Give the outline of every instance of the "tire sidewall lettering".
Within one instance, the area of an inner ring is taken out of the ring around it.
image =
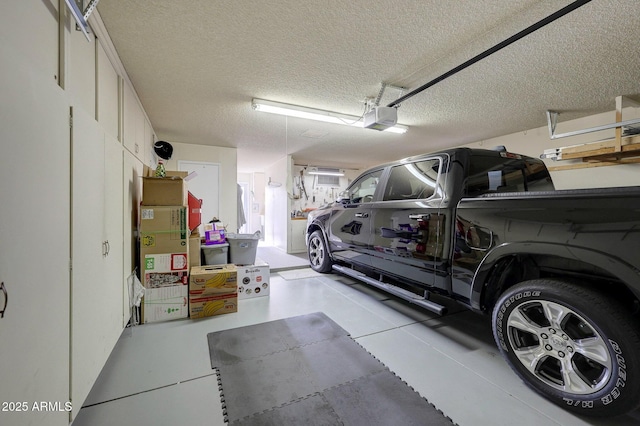
[[[505,341],[505,335],[503,331],[504,316],[507,310],[516,300],[521,301],[519,300],[535,297],[539,297],[542,293],[539,291],[535,291],[525,290],[514,295],[507,299],[500,307],[497,315],[496,328],[498,332],[499,336],[499,343],[502,348],[505,352],[511,350],[508,346]]]
[[[627,364],[622,349],[617,341],[608,338],[607,334],[598,328],[599,332],[605,337],[607,345],[610,349],[613,363],[612,375],[606,388],[601,390],[608,392],[605,394],[577,396],[573,398],[560,396],[555,390],[548,395],[553,398],[553,394],[567,405],[575,409],[590,410],[595,408],[609,405],[622,396],[627,384]],[[496,339],[505,356],[513,356],[514,352],[508,341],[506,318],[519,306],[531,299],[549,300],[566,306],[566,302],[559,300],[554,296],[545,296],[541,290],[527,290],[523,289],[501,301],[500,305],[494,310],[494,322]],[[593,319],[587,316],[586,318],[593,327]]]

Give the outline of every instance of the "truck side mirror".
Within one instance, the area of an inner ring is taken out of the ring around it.
[[[351,200],[348,191],[345,190],[345,191],[340,192],[337,197],[336,200],[337,203],[346,204],[350,204],[351,202]]]

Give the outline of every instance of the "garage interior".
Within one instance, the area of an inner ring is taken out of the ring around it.
[[[461,146],[490,149],[496,146],[544,160],[558,189],[634,186],[640,182],[640,147],[633,135],[640,132],[640,56],[635,53],[640,36],[640,6],[637,1],[497,0],[353,2],[276,1],[258,2],[76,0],[77,9],[89,12],[86,36],[72,15],[68,0],[5,3],[0,19],[2,107],[0,138],[8,142],[2,161],[3,201],[0,234],[0,270],[6,314],[0,321],[1,357],[16,368],[0,373],[0,382],[21,384],[0,389],[2,401],[71,401],[74,409],[24,414],[0,413],[1,424],[102,425],[120,424],[227,423],[216,374],[211,367],[206,334],[320,312],[324,313],[454,425],[638,425],[640,411],[612,419],[580,418],[532,392],[512,371],[500,355],[491,332],[491,320],[442,298],[449,312],[441,317],[341,274],[318,274],[308,267],[304,237],[305,213],[334,200],[350,181],[371,166],[415,155]],[[174,150],[165,169],[178,170],[190,161],[217,165],[216,199],[204,200],[202,222],[218,217],[230,232],[261,235],[257,256],[270,265],[270,295],[239,301],[238,312],[196,320],[187,318],[132,326],[127,279],[136,273],[137,225],[141,199],[141,177],[159,163],[152,144],[159,140],[171,142]],[[394,106],[403,134],[362,127],[363,117],[378,107]],[[256,105],[263,101],[336,118],[340,124],[265,113]],[[323,185],[312,170],[339,171],[343,176]],[[26,321],[21,311],[40,304],[58,307],[49,311],[37,308]],[[99,140],[94,148],[84,147],[83,140]],[[46,289],[41,283],[44,275],[52,278]],[[29,259],[41,259],[36,268]]]

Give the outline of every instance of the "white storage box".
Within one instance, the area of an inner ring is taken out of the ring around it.
[[[238,299],[245,299],[264,296],[268,296],[270,288],[270,268],[268,264],[260,259],[256,259],[255,263],[252,265],[237,266]]]
[[[205,265],[216,265],[225,264],[229,263],[228,258],[229,243],[223,243],[221,244],[201,245],[201,249],[204,255]]]

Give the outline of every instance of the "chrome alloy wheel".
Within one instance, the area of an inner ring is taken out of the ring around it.
[[[564,392],[576,395],[583,395],[599,392],[608,382],[612,373],[612,356],[606,342],[590,323],[573,310],[560,304],[543,300],[537,300],[522,304],[512,311],[507,318],[507,336],[516,357],[525,368],[538,379],[547,385]]]
[[[323,241],[322,241],[318,235],[315,234],[311,236],[308,245],[308,252],[309,260],[312,266],[319,267],[323,265],[326,255]]]

